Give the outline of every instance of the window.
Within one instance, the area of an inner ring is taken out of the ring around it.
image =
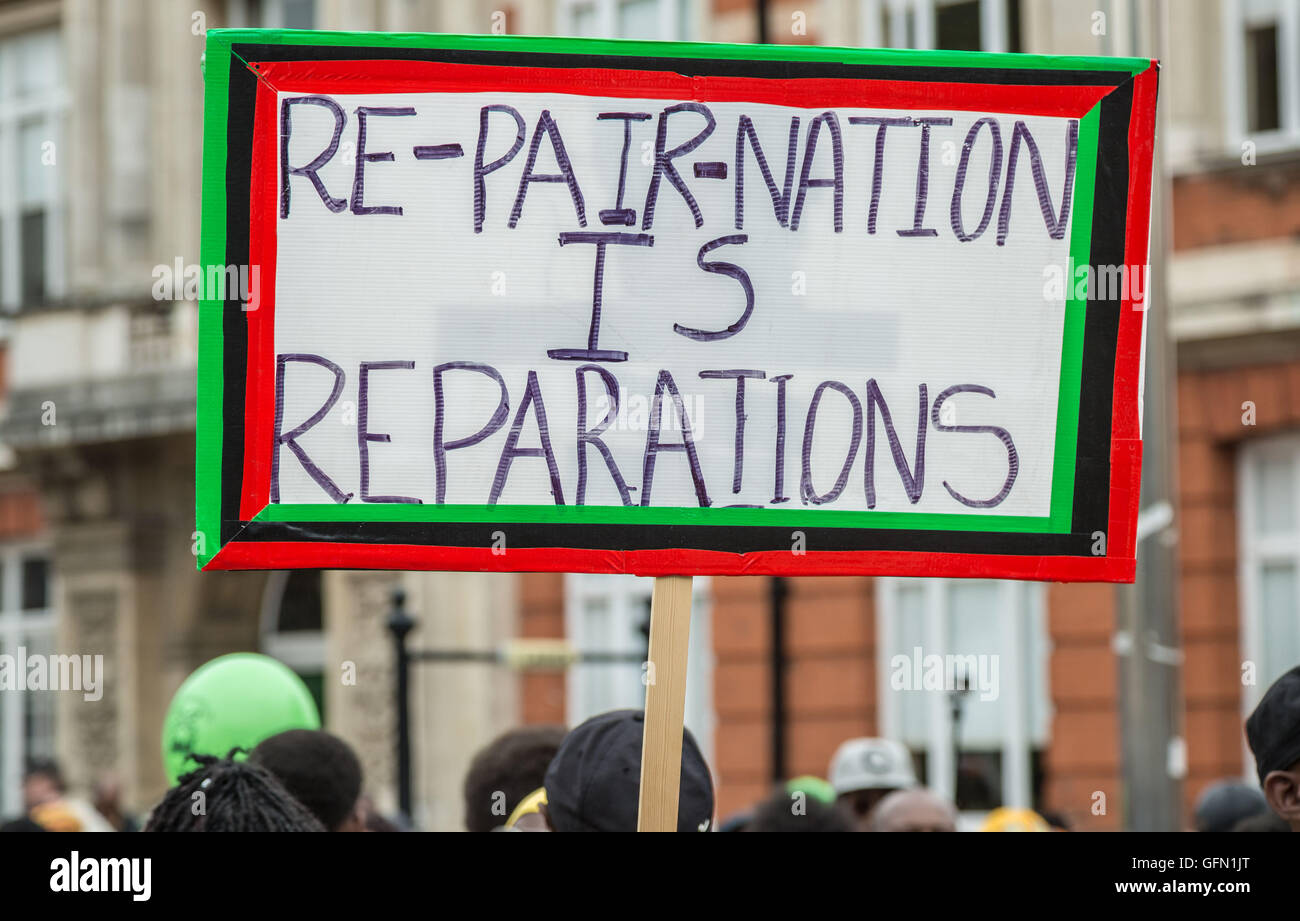
[[[645,695],[641,666],[647,657],[649,617],[653,579],[624,575],[570,574],[565,581],[565,634],[578,652],[602,652],[629,653],[632,660],[613,664],[574,664],[567,673],[567,722],[571,727],[596,714],[612,709],[644,707]],[[708,595],[709,579],[695,576],[688,655],[685,721],[707,759],[711,756],[713,731],[712,684],[713,668]]]
[[[280,29],[301,29],[308,30],[316,28],[316,0],[230,0],[229,17],[232,26]]]
[[[1245,33],[1246,47],[1245,77],[1246,81],[1246,125],[1249,132],[1274,131],[1280,127],[1278,54],[1278,26],[1274,23],[1263,26],[1247,28]]]
[[[1234,156],[1239,155],[1241,145],[1248,140],[1264,151],[1293,147],[1300,143],[1300,5],[1291,0],[1223,0],[1223,28],[1226,107],[1228,118],[1229,145]]]
[[[322,575],[320,570],[271,571],[264,591],[261,616],[261,652],[284,663],[302,678],[310,691],[324,721],[324,702],[323,691],[325,648],[323,621]]]
[[[1020,50],[1020,0],[861,0],[861,44],[867,47],[884,47],[1002,52]]]
[[[963,812],[983,812],[999,806],[1035,807],[1039,801],[1040,758],[1049,738],[1048,646],[1042,586],[1033,583],[963,580],[890,579],[877,580],[879,720],[882,735],[901,741],[913,751],[920,780],[943,796],[954,798]]]
[[[1241,642],[1244,660],[1255,664],[1255,684],[1243,687],[1243,714],[1249,714],[1272,682],[1300,662],[1300,434],[1251,443],[1242,449],[1238,463],[1239,575]],[[1253,778],[1253,761],[1247,749],[1245,757],[1246,772]]]
[[[694,30],[691,25],[692,3],[688,0],[559,0],[557,34],[572,36],[672,41],[688,39]]]
[[[62,295],[63,226],[60,170],[60,133],[62,113],[67,105],[60,40],[55,30],[26,33],[0,40],[0,302],[7,311],[44,302]]]
[[[22,648],[28,658],[54,654],[54,619],[50,604],[50,568],[48,558],[43,550],[29,546],[0,545],[0,654],[17,658]],[[56,702],[54,692],[12,691],[0,692],[0,817],[12,817],[22,812],[21,780],[26,763],[32,759],[54,757],[54,727]]]

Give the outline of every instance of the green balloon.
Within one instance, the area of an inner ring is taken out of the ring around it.
[[[836,793],[830,783],[823,779],[812,775],[802,775],[786,782],[786,791],[791,794],[800,792],[813,799],[825,804],[833,804],[836,800]]]
[[[224,757],[235,747],[250,750],[266,738],[291,729],[320,729],[320,718],[314,699],[300,677],[279,661],[258,653],[235,653],[219,657],[200,666],[180,686],[169,705],[162,730],[162,753],[169,784],[175,786],[179,778],[199,766],[189,756],[196,754]]]

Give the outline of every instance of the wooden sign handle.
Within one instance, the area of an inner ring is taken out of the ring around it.
[[[656,576],[652,599],[649,636],[649,660],[646,671],[646,698],[637,831],[676,831],[677,824],[683,736],[688,644],[691,618],[692,580],[690,576]]]

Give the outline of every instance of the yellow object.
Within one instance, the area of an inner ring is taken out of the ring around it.
[[[503,657],[505,664],[512,669],[521,670],[564,670],[577,661],[577,653],[566,640],[549,638],[516,638],[509,641],[505,647]]]
[[[980,828],[981,832],[1049,832],[1050,828],[1044,819],[1030,809],[1001,807],[989,813]]]
[[[83,823],[67,805],[60,801],[55,801],[34,807],[29,814],[30,819],[49,832],[79,832],[83,830]]]
[[[507,828],[513,828],[518,820],[526,815],[540,812],[540,806],[547,803],[546,792],[544,788],[538,788],[529,794],[518,804],[505,823]]]

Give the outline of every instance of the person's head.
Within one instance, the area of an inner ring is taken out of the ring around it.
[[[405,829],[383,815],[374,803],[370,796],[363,794],[360,801],[359,809],[364,821],[363,832],[401,832]]]
[[[1052,810],[1046,810],[1039,813],[1041,818],[1045,821],[1051,830],[1055,832],[1067,832],[1072,831],[1072,824],[1068,816],[1063,812]]]
[[[644,721],[642,710],[615,710],[592,717],[568,733],[545,774],[546,804],[543,808],[549,827],[556,832],[634,832],[637,828]],[[711,826],[714,806],[714,790],[709,770],[690,731],[683,732],[677,827],[680,832],[708,831]]]
[[[905,746],[892,740],[877,738],[858,738],[848,740],[839,746],[831,761],[828,779],[837,796],[839,804],[845,809],[861,831],[868,830],[870,813],[883,798],[894,791],[915,788],[917,783],[910,753]]]
[[[276,777],[289,793],[311,812],[328,831],[363,831],[364,820],[359,806],[363,780],[361,764],[350,746],[340,739],[324,731],[299,729],[282,732],[259,743],[249,755],[249,760],[263,767]]]
[[[520,727],[503,733],[476,754],[470,764],[464,781],[465,825],[470,832],[489,832],[503,824],[523,799],[542,785],[547,768],[567,733],[563,726],[549,725]]]
[[[872,812],[868,830],[875,832],[956,832],[956,811],[952,804],[927,789],[917,787],[907,790],[897,790],[883,797]]]
[[[1246,734],[1255,759],[1261,788],[1269,805],[1278,816],[1287,821],[1293,831],[1300,831],[1300,665],[1282,676],[1267,690],[1246,722]]]
[[[747,832],[855,832],[854,824],[843,810],[798,791],[781,789],[758,806],[743,830]]]
[[[25,809],[29,810],[61,799],[66,789],[61,772],[56,762],[52,760],[35,760],[29,763],[23,778],[23,794]]]
[[[993,809],[985,817],[979,828],[979,832],[991,832],[995,833],[1012,832],[1022,833],[1051,831],[1051,827],[1043,817],[1031,809],[1004,806]]]
[[[255,763],[205,755],[194,755],[200,768],[181,777],[177,785],[171,788],[151,814],[144,830],[158,832],[323,832],[325,828],[304,806],[299,803],[269,771]]]
[[[1231,832],[1291,832],[1291,826],[1279,816],[1268,810],[1240,819],[1231,829]]]
[[[1260,789],[1235,780],[1222,780],[1207,787],[1198,798],[1194,811],[1195,830],[1199,832],[1229,832],[1241,820],[1269,810],[1268,803]]]
[[[122,790],[120,781],[115,773],[109,772],[99,776],[94,785],[92,792],[92,802],[97,811],[104,815],[112,814],[120,812]]]

